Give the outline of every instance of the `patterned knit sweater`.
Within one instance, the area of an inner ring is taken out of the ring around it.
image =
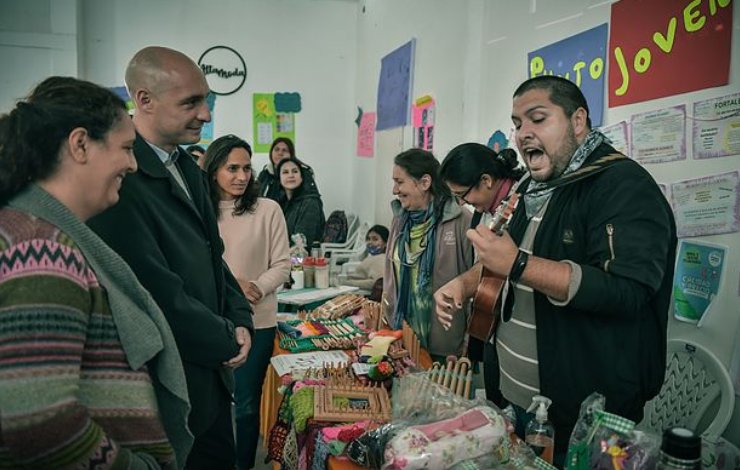
[[[0,469],[24,466],[36,468],[165,468],[174,462],[174,455],[158,416],[155,393],[146,369],[132,370],[128,364],[109,307],[106,294],[82,254],[66,235],[48,222],[9,208],[0,210]]]

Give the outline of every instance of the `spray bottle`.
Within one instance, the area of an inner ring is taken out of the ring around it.
[[[551,464],[553,462],[555,430],[551,422],[548,421],[548,409],[552,402],[549,398],[538,395],[532,398],[532,403],[526,411],[530,413],[535,412],[535,417],[526,425],[525,434],[525,442],[534,452],[538,456]]]

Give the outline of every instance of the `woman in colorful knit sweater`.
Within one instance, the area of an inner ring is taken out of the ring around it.
[[[219,231],[224,243],[224,258],[253,308],[255,333],[252,339],[252,345],[245,364],[235,370],[236,461],[238,469],[253,468],[259,435],[259,415],[262,385],[272,353],[277,322],[276,318],[277,306],[276,289],[289,279],[290,266],[289,249],[286,223],[279,205],[271,199],[259,197],[259,183],[254,176],[251,162],[252,150],[247,142],[232,134],[215,140],[208,148],[205,156],[204,167],[210,184],[211,198],[215,212],[218,216]]]
[[[193,440],[185,424],[189,406],[182,365],[171,332],[160,310],[126,264],[85,225],[84,221],[117,202],[120,185],[126,174],[137,170],[131,149],[136,135],[123,102],[111,92],[91,83],[67,77],[51,77],[37,86],[28,99],[0,119],[0,468],[181,468]]]

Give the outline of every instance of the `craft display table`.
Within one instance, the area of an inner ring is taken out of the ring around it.
[[[359,289],[358,287],[348,286],[339,286],[323,289],[314,288],[294,289],[283,290],[277,294],[278,303],[291,308],[298,309],[308,305],[313,304],[334,298],[349,293],[356,293]]]
[[[260,433],[263,438],[263,444],[267,446],[269,432],[276,420],[278,410],[283,396],[277,391],[281,384],[281,380],[275,371],[272,365],[269,365],[263,385],[260,412]],[[419,355],[419,368],[428,369],[432,367],[432,361],[427,351],[421,349]],[[290,352],[280,348],[279,344],[279,340],[276,336],[274,343],[273,352],[273,356],[285,354],[290,354]]]

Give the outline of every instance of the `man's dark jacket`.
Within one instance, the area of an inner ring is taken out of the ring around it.
[[[205,175],[182,148],[177,163],[192,196],[190,200],[150,146],[137,134],[134,151],[139,171],[126,177],[120,191],[120,200],[116,205],[89,221],[89,225],[128,263],[163,311],[173,331],[183,363],[192,407],[189,422],[191,430],[196,437],[211,425],[216,416],[219,400],[230,400],[233,389],[233,371],[221,365],[239,353],[234,332],[236,326],[245,326],[252,332],[252,310],[233,276],[222,260],[223,246],[209,196]]]
[[[674,218],[669,204],[650,174],[636,162],[625,158],[597,174],[555,190],[534,239],[533,255],[553,260],[569,260],[581,265],[582,277],[580,288],[569,304],[561,307],[550,302],[545,295],[535,291],[535,310],[541,394],[553,399],[549,417],[556,426],[556,447],[562,449],[566,447],[582,401],[594,391],[606,396],[606,409],[636,421],[642,420],[644,403],[657,394],[662,385],[666,363],[667,319],[670,301],[677,239]],[[510,232],[516,244],[520,242],[527,225],[524,203],[519,206],[511,222]],[[588,158],[583,167],[604,155],[616,152],[610,145],[602,144]]]

